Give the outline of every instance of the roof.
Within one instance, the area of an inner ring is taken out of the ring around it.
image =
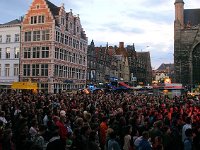
[[[173,70],[174,68],[174,64],[166,64],[162,63],[158,68],[157,70],[159,71],[163,70],[167,70],[165,69],[169,68],[169,70]]]
[[[60,7],[58,7],[52,3],[50,1],[46,0],[48,6],[54,17],[58,15],[59,15]]]
[[[185,25],[190,24],[192,26],[200,24],[200,9],[185,9],[184,12],[184,23]]]
[[[22,22],[20,20],[16,19],[14,20],[13,20],[9,22],[2,24],[0,24],[1,25],[11,25],[20,24]]]

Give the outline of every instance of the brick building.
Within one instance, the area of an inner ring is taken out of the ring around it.
[[[200,29],[200,9],[184,9],[184,1],[182,0],[176,0],[174,4],[175,6],[175,11],[174,32],[174,64],[175,78],[175,82],[183,83],[184,85],[189,84],[199,84],[200,82]]]
[[[137,72],[136,74],[137,78],[137,82],[140,84],[144,85],[148,85],[149,83],[149,86],[152,82],[152,69],[151,65],[150,52],[138,52],[136,53],[137,57],[137,61],[136,59],[137,64],[136,66]]]
[[[86,79],[87,61],[87,38],[85,33],[81,25],[79,15],[74,16],[71,9],[69,13],[65,11],[64,4],[60,7],[57,6],[47,0],[33,0],[32,4],[29,9],[23,20],[22,25],[21,32],[20,73],[20,81],[28,81],[37,82],[40,90],[57,93],[63,90],[68,90],[82,88],[85,86]]]

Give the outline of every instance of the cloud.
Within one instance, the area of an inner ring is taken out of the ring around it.
[[[60,7],[62,3],[65,3],[65,10],[68,12],[71,8],[74,15],[79,14],[82,26],[86,32],[89,40],[88,43],[90,43],[93,38],[96,46],[105,46],[107,42],[111,45],[118,45],[119,41],[123,41],[127,45],[134,43],[137,51],[141,51],[141,49],[149,51],[152,58],[152,67],[158,67],[162,63],[173,62],[173,55],[168,54],[173,52],[173,47],[174,43],[173,39],[174,35],[174,24],[173,26],[175,12],[174,8],[174,4],[175,0],[72,0],[48,0]],[[26,14],[33,0],[0,0],[0,12],[3,17],[0,18],[0,23],[4,23],[20,17],[22,15]],[[200,7],[199,0],[184,0],[185,4],[185,8],[193,8]],[[144,48],[148,45],[148,48]]]

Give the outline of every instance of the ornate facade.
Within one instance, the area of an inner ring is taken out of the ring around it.
[[[83,88],[85,85],[86,80],[87,60],[87,38],[85,33],[81,25],[79,15],[74,16],[71,9],[70,12],[66,12],[64,6],[59,7],[47,0],[33,0],[32,4],[29,9],[23,20],[22,25],[21,33],[22,37],[21,43],[20,78],[21,81],[28,81],[37,82],[40,90],[49,91],[47,92],[56,93],[65,90]]]

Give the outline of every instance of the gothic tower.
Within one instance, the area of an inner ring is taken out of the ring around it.
[[[183,0],[175,0],[175,11],[174,32],[174,65],[175,77],[175,81],[181,83],[185,85],[192,84],[200,84],[200,31],[200,9],[184,9],[184,4]]]
[[[174,4],[175,6],[175,22],[180,24],[181,27],[185,26],[184,25],[184,4],[183,0],[176,0]]]

